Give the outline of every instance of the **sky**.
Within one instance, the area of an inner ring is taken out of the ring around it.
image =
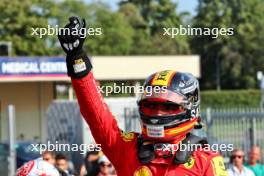
[[[195,15],[195,9],[198,4],[198,0],[173,0],[173,1],[178,3],[177,13],[178,12],[188,11],[191,15]],[[116,4],[121,0],[99,0],[111,5],[112,9],[116,10],[118,5]],[[87,2],[94,2],[99,1],[97,0],[84,0]]]
[[[181,12],[186,11],[190,12],[191,15],[195,15],[196,13],[196,11],[195,11],[198,4],[198,0],[173,0],[178,3],[178,9],[177,7],[178,12]]]

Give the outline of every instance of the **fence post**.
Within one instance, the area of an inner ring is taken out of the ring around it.
[[[9,132],[9,156],[8,160],[9,164],[8,172],[8,176],[15,176],[16,166],[16,151],[15,147],[16,141],[16,126],[15,113],[15,109],[14,105],[8,105],[8,114]]]
[[[250,123],[250,127],[249,131],[250,137],[250,145],[252,146],[256,145],[256,119],[254,116],[252,119],[251,117]]]
[[[68,90],[68,100],[73,100],[74,99],[74,95],[72,94],[74,94],[73,87],[71,85]]]
[[[131,116],[131,112],[129,108],[125,108],[124,111],[124,116],[125,120],[124,118],[125,126],[125,131],[131,131],[131,124],[132,126],[131,121],[132,121]]]
[[[210,141],[212,134],[212,129],[211,131],[212,127],[212,121],[211,112],[211,108],[207,108],[206,111],[206,120],[207,132],[207,136]]]

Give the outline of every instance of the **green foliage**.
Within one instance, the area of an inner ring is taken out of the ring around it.
[[[186,54],[190,53],[189,45],[187,42],[187,37],[177,37],[173,39],[167,36],[164,36],[163,33],[164,32],[163,28],[167,28],[176,27],[182,24],[182,18],[181,14],[176,14],[176,9],[177,5],[170,0],[150,0],[146,1],[130,0],[122,1],[119,11],[124,14],[126,20],[130,22],[137,34],[134,37],[134,47],[129,54],[135,55],[136,54],[144,54],[159,55],[163,54],[168,55],[182,54]]]
[[[29,56],[38,55],[42,56],[64,54],[60,47],[56,35],[42,37],[30,35],[33,31],[32,28],[48,28],[48,25],[55,28],[64,26],[67,22],[70,16],[79,16],[86,19],[88,28],[102,28],[102,35],[90,35],[86,41],[85,48],[93,55],[139,55],[150,54],[154,55],[169,54],[185,54],[190,52],[186,37],[181,37],[172,39],[162,35],[163,31],[163,27],[177,26],[181,24],[181,16],[176,13],[176,5],[169,0],[164,0],[158,1],[154,0],[141,4],[132,2],[123,3],[117,12],[112,11],[110,7],[105,4],[100,2],[92,3],[87,3],[83,0],[74,1],[70,0],[55,1],[49,0],[45,1],[35,0],[25,0],[22,2],[19,0],[0,0],[0,8],[1,12],[0,17],[0,41],[12,41],[13,45],[13,55],[18,55]]]
[[[222,88],[226,89],[249,88],[255,88],[257,84],[255,76],[258,70],[264,70],[264,55],[263,48],[264,42],[263,38],[264,34],[264,1],[260,0],[253,0],[249,1],[245,0],[229,0],[231,1],[214,0],[210,1],[206,0],[199,0],[198,14],[193,21],[195,27],[207,27],[211,28],[215,27],[222,28],[234,28],[234,36],[220,36],[216,39],[212,39],[211,36],[202,36],[194,37],[191,41],[191,47],[194,53],[200,54],[202,62],[202,74],[201,87],[208,89],[216,88],[216,71],[219,67]]]
[[[125,3],[121,5],[119,9],[119,13],[123,14],[124,19],[130,24],[134,31],[135,35],[134,34],[132,38],[133,42],[133,45],[130,51],[130,55],[150,54],[150,49],[152,44],[151,40],[150,31],[145,21],[140,13],[139,9],[132,3]]]
[[[172,26],[180,24],[181,22],[180,16],[176,14],[176,4],[174,3],[170,0],[150,0],[146,1],[130,0],[126,0],[128,1],[124,1],[120,4],[125,4],[130,3],[128,4],[133,4],[137,7],[147,26],[150,27],[151,33],[151,34],[155,34],[156,32],[161,31],[163,27],[172,27]]]
[[[202,91],[201,94],[201,107],[204,108],[210,107],[213,108],[226,108],[245,107],[260,107],[261,96],[261,92],[258,90],[251,89],[249,90],[235,90],[215,91]]]
[[[0,17],[0,41],[11,41],[13,45],[13,55],[24,55],[28,56],[37,55],[48,55],[52,54],[50,49],[47,45],[46,41],[46,37],[41,39],[35,36],[31,35],[32,31],[31,28],[38,27],[46,27],[48,22],[48,18],[53,13],[48,9],[52,9],[53,4],[52,1],[48,0],[44,3],[39,0],[25,0],[22,2],[19,0],[0,0],[0,12],[1,10]]]
[[[54,28],[58,27],[62,27],[67,23],[70,16],[79,16],[86,19],[88,28],[101,28],[102,35],[90,35],[86,41],[85,46],[90,52],[93,55],[124,55],[129,54],[132,49],[134,31],[130,24],[125,20],[123,14],[118,12],[112,12],[107,5],[100,3],[88,4],[83,1],[71,1],[73,0],[55,1],[25,0],[22,2],[19,0],[14,0],[10,1],[6,0],[0,0],[0,41],[12,41],[13,45],[13,55],[33,56],[34,55],[53,55],[64,54],[60,47],[56,35],[48,36],[47,35],[42,38],[30,34],[32,33],[32,28],[48,28],[48,24]]]
[[[132,27],[125,19],[122,13],[117,12],[113,12],[109,10],[106,8],[96,6],[89,12],[94,15],[95,19],[95,20],[91,22],[91,27],[98,28],[102,28],[102,35],[98,36],[92,36],[87,40],[88,44],[88,47],[92,54],[97,55],[127,55],[131,52],[130,51],[133,46],[133,40],[132,38],[134,34],[134,31]]]
[[[86,19],[87,28],[91,28],[95,29],[100,27],[103,35],[89,35],[84,45],[91,55],[125,55],[129,53],[131,49],[132,45],[132,37],[134,32],[132,28],[124,18],[122,14],[118,12],[109,11],[110,7],[105,4],[101,3],[92,3],[88,4],[83,1],[65,0],[57,4],[58,9],[64,9],[59,11],[55,17],[58,21],[61,28],[66,24],[69,17],[72,16],[79,16]]]

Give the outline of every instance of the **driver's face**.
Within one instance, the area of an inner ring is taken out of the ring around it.
[[[145,101],[147,102],[142,102],[140,106],[140,110],[143,114],[152,116],[155,115],[175,115],[186,111],[182,108],[183,107],[176,104],[163,103],[153,102],[149,102]]]

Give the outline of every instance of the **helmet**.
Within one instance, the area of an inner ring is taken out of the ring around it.
[[[192,130],[197,122],[200,118],[199,109],[200,105],[199,86],[199,82],[192,74],[188,73],[177,72],[169,70],[158,72],[153,74],[147,78],[144,84],[144,93],[140,97],[138,103],[140,116],[141,120],[142,130],[142,138],[160,141],[170,141],[180,139],[182,140],[186,135],[186,134]]]
[[[39,159],[33,160],[28,162],[21,167],[17,170],[16,176],[58,176],[60,175],[56,168],[52,165],[46,161],[45,161],[40,158]]]

